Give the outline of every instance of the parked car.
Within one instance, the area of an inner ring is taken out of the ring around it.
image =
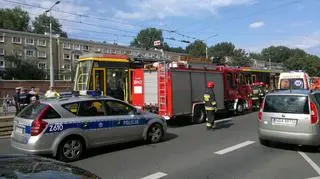
[[[293,144],[316,146],[320,145],[319,107],[320,97],[320,93],[306,90],[287,90],[266,95],[258,114],[258,131],[260,143],[264,145],[268,145],[270,141],[274,141]]]
[[[101,178],[92,173],[83,169],[76,167],[66,163],[60,162],[55,160],[42,157],[29,155],[0,155],[0,178],[9,179],[15,178],[16,179],[21,179],[30,178],[35,179],[39,178],[43,179],[47,178],[62,179],[68,178],[69,179],[76,179],[80,178],[93,179],[98,179]]]
[[[151,143],[155,143],[160,142],[166,131],[167,127],[166,120],[160,116],[155,114],[142,111],[120,100],[109,97],[93,97],[87,96],[85,97],[74,97],[36,101],[28,106],[15,117],[13,123],[13,131],[11,137],[12,146],[17,149],[33,154],[52,154],[59,159],[63,161],[73,161],[78,160],[87,149],[111,144],[143,139]]]

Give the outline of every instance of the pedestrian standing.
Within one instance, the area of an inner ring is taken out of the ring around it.
[[[205,108],[207,116],[207,128],[214,128],[215,126],[215,113],[217,110],[217,105],[214,90],[215,83],[211,81],[210,80],[207,84],[207,87],[204,94],[203,98],[205,106]]]
[[[9,109],[10,99],[8,94],[5,94],[3,100],[3,110],[5,117],[8,113]]]
[[[20,99],[21,87],[17,87],[16,90],[16,92],[14,96],[15,107],[16,109],[16,116],[20,111]]]
[[[49,90],[45,93],[45,98],[56,98],[60,96],[58,92],[54,89],[55,88],[51,86]]]

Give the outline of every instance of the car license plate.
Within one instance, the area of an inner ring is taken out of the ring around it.
[[[20,127],[17,126],[15,129],[16,133],[23,134],[24,129]]]
[[[277,118],[273,118],[272,120],[272,124],[275,125],[282,125],[291,126],[295,126],[297,121],[293,119],[285,119]]]

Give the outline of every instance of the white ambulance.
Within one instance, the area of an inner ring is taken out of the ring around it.
[[[289,89],[291,88],[292,90],[299,89],[309,89],[310,87],[310,78],[308,74],[307,73],[300,70],[298,71],[293,71],[281,73],[279,77],[278,89],[283,90]]]

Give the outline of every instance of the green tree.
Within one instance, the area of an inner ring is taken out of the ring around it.
[[[261,56],[266,60],[264,61],[269,61],[269,59],[273,62],[281,63],[285,61],[290,57],[292,53],[291,54],[291,49],[287,47],[283,46],[271,46],[267,48],[264,48],[261,52]]]
[[[66,31],[65,33],[62,29],[62,26],[59,21],[59,20],[53,17],[47,16],[46,14],[42,14],[35,18],[36,19],[32,22],[33,28],[33,32],[39,34],[43,34],[50,31],[50,20],[51,18],[52,28],[52,33],[54,34],[58,34],[62,37],[68,37]]]
[[[204,42],[200,40],[197,40],[187,46],[186,49],[187,52],[191,55],[195,57],[205,57],[206,55],[206,48],[207,46],[205,42],[204,44]]]
[[[43,70],[39,69],[35,63],[29,62],[21,59],[21,58],[14,56],[5,56],[4,59],[9,66],[6,70],[4,74],[4,79],[8,79],[9,80],[15,78],[13,79],[24,80],[43,80],[46,74]]]
[[[251,66],[252,64],[252,62],[247,53],[246,53],[244,49],[235,49],[233,52],[233,56],[231,58],[232,60],[230,64],[233,66]]]
[[[30,31],[30,27],[29,24],[30,18],[27,12],[21,9],[21,8],[15,7],[17,8],[9,9],[0,9],[0,28],[4,29],[8,29],[18,31]]]
[[[234,54],[235,48],[234,44],[233,44],[229,42],[222,42],[217,44],[213,46],[211,46],[208,50],[208,56],[213,58],[213,63],[220,64],[224,64],[225,62],[225,58],[228,57],[232,57]]]
[[[153,47],[154,47],[154,41],[160,40],[162,44],[164,43],[163,40],[163,35],[161,30],[160,29],[152,28],[149,28],[141,30],[131,43],[131,46],[133,46],[141,48],[147,49],[147,50]]]

